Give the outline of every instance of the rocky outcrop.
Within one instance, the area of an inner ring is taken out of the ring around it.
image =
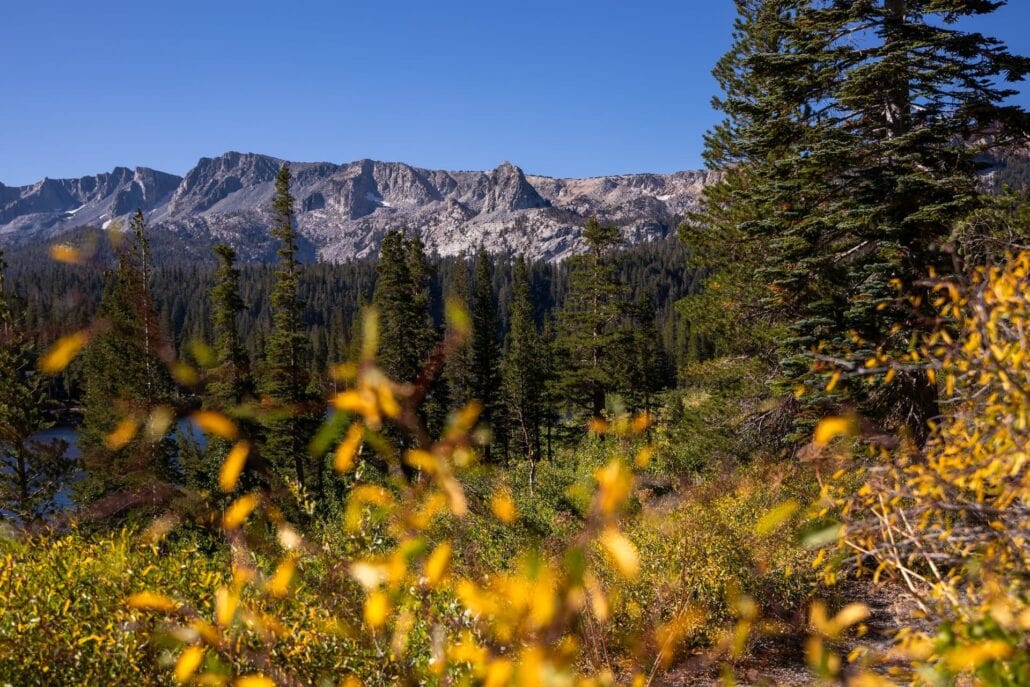
[[[709,171],[562,179],[529,175],[507,161],[489,172],[425,170],[401,163],[362,160],[341,165],[332,163],[291,163],[299,232],[312,257],[335,261],[376,254],[383,234],[393,227],[418,232],[429,249],[444,254],[460,253],[482,245],[490,251],[523,253],[534,258],[562,259],[582,249],[581,229],[591,215],[620,227],[629,242],[647,241],[668,234],[697,202],[703,187],[714,179]],[[142,208],[150,223],[194,241],[226,241],[234,245],[245,260],[271,259],[276,245],[268,234],[275,176],[283,161],[269,156],[231,152],[215,158],[203,158],[183,178],[144,168],[117,168],[110,173],[70,180],[47,179],[27,187],[0,186],[0,245],[44,241],[67,230],[85,226],[102,226]]]

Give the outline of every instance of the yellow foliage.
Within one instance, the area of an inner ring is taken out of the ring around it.
[[[127,605],[131,607],[143,610],[147,610],[168,612],[176,610],[179,606],[175,602],[165,596],[151,592],[144,591],[133,594],[126,600]]]
[[[207,410],[204,410],[193,413],[192,420],[200,429],[209,434],[231,441],[236,439],[238,435],[238,429],[233,421],[224,415],[218,412]]]
[[[235,488],[250,451],[250,444],[246,441],[240,441],[235,444],[226,456],[220,469],[219,478],[219,485],[222,491],[227,493],[233,491]]]
[[[946,629],[935,640],[917,632],[906,632],[901,637],[912,659],[943,678],[948,674],[1002,675],[1019,661],[1029,661],[1015,619],[1030,613],[1030,550],[1026,533],[1030,514],[1030,426],[1030,336],[1030,252],[1022,252],[995,266],[974,271],[967,284],[942,284],[940,308],[951,315],[936,336],[929,337],[916,358],[942,381],[948,409],[920,452],[905,442],[897,451],[883,453],[883,462],[870,471],[864,486],[853,492],[830,483],[828,490],[846,523],[839,550],[857,569],[879,581],[892,579],[911,592],[922,613]],[[826,567],[827,577],[836,577],[835,565]]]
[[[47,374],[57,374],[63,371],[88,342],[90,337],[88,331],[79,331],[61,338],[44,354],[39,363],[40,370]]]
[[[199,646],[189,646],[182,652],[177,660],[173,673],[174,679],[180,683],[185,683],[192,677],[199,667],[204,657],[204,649]]]

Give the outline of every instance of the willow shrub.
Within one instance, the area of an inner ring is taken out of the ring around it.
[[[837,548],[826,559],[825,574],[830,581],[845,573],[895,584],[907,593],[933,631],[913,625],[898,629],[897,652],[911,664],[894,672],[921,684],[946,685],[965,678],[987,685],[1030,685],[1030,423],[1030,251],[1008,256],[998,265],[977,269],[966,279],[933,283],[934,303],[941,319],[935,333],[919,344],[907,360],[890,360],[879,353],[844,373],[864,377],[872,384],[890,384],[900,371],[923,371],[939,384],[944,404],[929,441],[921,448],[904,439],[898,446],[867,440],[874,457],[861,474],[859,489],[841,488],[842,470],[826,483],[823,505],[842,516]],[[815,439],[820,444],[855,430],[855,423],[845,418],[825,419]]]

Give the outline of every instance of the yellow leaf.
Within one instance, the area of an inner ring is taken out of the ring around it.
[[[278,565],[272,578],[267,585],[267,590],[272,596],[281,597],[285,596],[288,590],[289,585],[295,573],[295,565],[292,558],[286,558]]]
[[[143,591],[132,595],[127,599],[126,603],[129,607],[138,609],[165,612],[171,612],[176,610],[179,606],[173,600],[163,595],[147,591]]]
[[[514,671],[512,662],[503,658],[499,658],[492,661],[488,666],[484,683],[484,687],[504,687],[509,681]]]
[[[112,432],[105,436],[104,441],[105,447],[111,451],[116,451],[126,446],[135,436],[138,430],[139,426],[138,422],[132,417],[127,417],[120,421]]]
[[[833,373],[830,378],[825,387],[825,391],[831,392],[835,389],[839,382],[841,378],[841,374],[839,371]]]
[[[78,264],[82,262],[83,257],[80,251],[76,248],[67,244],[55,244],[50,247],[49,251],[51,258],[56,261],[71,264]]]
[[[239,600],[238,596],[227,588],[221,587],[215,593],[215,619],[217,624],[222,627],[228,626],[232,621],[235,615]]]
[[[234,529],[242,525],[259,503],[260,499],[256,494],[247,494],[239,498],[227,508],[223,516],[223,527],[226,529]]]
[[[988,640],[975,644],[956,648],[946,652],[945,661],[949,667],[957,671],[974,671],[986,663],[1007,658],[1013,653],[1013,646],[1001,640]]]
[[[234,687],[276,687],[276,683],[270,678],[260,675],[254,675],[244,676],[236,679],[234,683]]]
[[[192,415],[192,419],[197,426],[207,433],[230,441],[235,439],[238,434],[238,430],[235,424],[228,418],[222,414],[214,411],[206,410],[196,412]]]
[[[452,423],[453,431],[460,433],[467,433],[474,427],[482,411],[482,406],[478,401],[473,401],[460,408],[455,414]]]
[[[401,408],[394,395],[391,385],[386,380],[384,382],[376,386],[376,392],[381,410],[387,417],[394,418],[398,418],[401,412]]]
[[[234,490],[237,484],[238,480],[250,451],[250,446],[248,442],[244,441],[240,441],[234,445],[226,457],[222,464],[219,476],[219,486],[223,492],[230,492]]]
[[[600,541],[621,574],[628,579],[635,579],[639,573],[639,558],[636,548],[629,539],[615,528],[609,528],[600,536]]]
[[[363,428],[358,422],[353,422],[350,426],[347,433],[336,449],[334,456],[334,467],[337,471],[342,473],[350,471],[354,465],[354,459],[360,447],[363,436]]]
[[[177,682],[184,683],[190,679],[199,667],[204,657],[204,649],[198,646],[189,646],[182,652],[177,661],[174,670],[174,677]]]
[[[440,466],[440,462],[436,456],[429,452],[421,449],[411,449],[405,453],[405,462],[410,466],[418,470],[426,473],[430,475],[436,474],[439,470]]]
[[[780,525],[793,515],[800,507],[797,501],[791,499],[776,506],[761,517],[755,525],[755,533],[759,536],[766,536],[770,534],[780,527]]]
[[[39,361],[39,367],[42,372],[49,374],[57,374],[64,370],[67,366],[89,341],[89,334],[85,331],[79,331],[61,338],[54,344],[50,348]]]
[[[829,417],[820,421],[814,433],[813,441],[818,446],[826,446],[836,437],[842,435],[849,435],[853,434],[855,430],[853,421],[848,418],[839,417]]]
[[[386,593],[381,590],[374,590],[367,598],[364,607],[363,617],[366,624],[373,629],[377,629],[381,627],[386,623],[390,610],[390,603]]]
[[[499,491],[493,495],[491,502],[491,510],[497,519],[506,524],[511,524],[517,517],[517,513],[515,505],[508,493],[504,491]]]
[[[835,630],[840,631],[858,623],[869,617],[870,613],[869,609],[865,604],[859,603],[853,603],[846,606],[834,616],[831,623]]]
[[[378,409],[375,396],[368,389],[356,390],[352,389],[337,394],[333,399],[333,403],[336,408],[345,411],[359,414],[366,418],[366,420],[378,419]]]
[[[448,505],[453,516],[462,517],[467,513],[467,502],[461,485],[456,479],[448,476],[442,480],[441,486],[448,498]]]
[[[448,542],[444,542],[437,546],[427,560],[425,566],[425,572],[427,580],[430,586],[435,586],[443,577],[447,571],[452,552],[452,547]]]

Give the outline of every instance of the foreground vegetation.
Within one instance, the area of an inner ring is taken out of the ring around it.
[[[206,306],[211,324],[171,341],[156,304],[150,233],[138,212],[126,233],[113,232],[97,312],[54,341],[32,329],[16,289],[4,289],[0,307],[0,486],[5,527],[0,543],[0,677],[12,684],[231,684],[243,687],[339,684],[648,685],[718,676],[729,684],[747,661],[797,662],[805,679],[862,686],[894,683],[1020,685],[1030,683],[1030,456],[1030,337],[1030,214],[1025,194],[986,195],[978,184],[978,159],[995,146],[1025,146],[1030,123],[1001,84],[1030,73],[1030,64],[987,37],[954,29],[954,22],[996,9],[990,2],[740,0],[733,47],[716,69],[726,120],[708,136],[708,162],[722,174],[681,230],[704,288],[684,285],[678,313],[688,324],[690,351],[669,351],[650,300],[618,268],[619,231],[595,219],[582,228],[586,252],[569,263],[560,299],[536,291],[525,260],[498,263],[481,251],[440,283],[417,235],[392,230],[383,239],[369,303],[332,347],[314,342],[302,287],[288,166],[277,177],[272,230],[281,248],[260,308],[268,320],[248,333],[240,327],[253,307],[232,247],[219,245]],[[66,461],[62,442],[40,443],[60,377],[82,413],[79,462]],[[78,270],[106,254],[86,245],[57,244],[51,255]],[[887,623],[871,614],[885,600],[905,600]]]

